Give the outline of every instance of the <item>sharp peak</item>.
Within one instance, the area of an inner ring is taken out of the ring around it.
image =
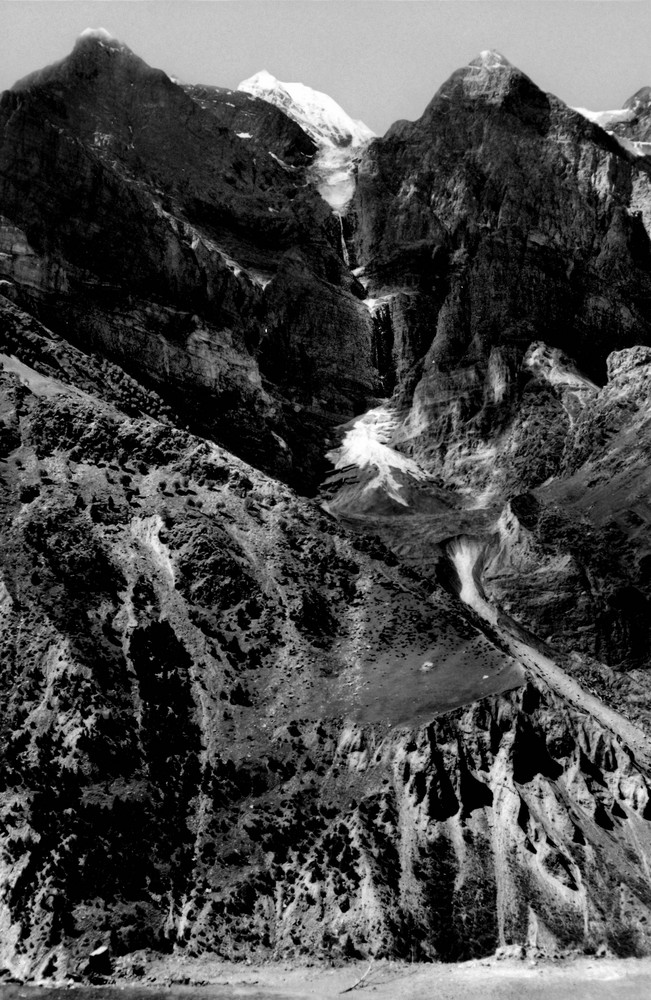
[[[324,93],[298,81],[287,81],[281,80],[265,69],[263,69],[240,83],[237,89],[246,91],[254,87],[264,91],[285,91],[288,93],[295,91],[300,88],[304,92],[311,92],[318,95]]]
[[[276,86],[281,85],[281,81],[266,69],[263,69],[255,73],[240,84],[240,88],[246,84],[250,84],[255,83],[267,89],[275,88]]]
[[[451,99],[478,99],[491,104],[501,104],[510,94],[519,89],[529,89],[529,98],[543,93],[524,72],[514,65],[495,49],[485,49],[473,60],[453,72],[436,93],[424,113],[437,108]]]

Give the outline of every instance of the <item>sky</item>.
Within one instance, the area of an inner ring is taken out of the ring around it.
[[[66,56],[85,27],[104,27],[151,64],[184,81],[232,87],[263,68],[285,81],[299,81],[329,94],[350,113],[381,135],[398,118],[417,119],[448,75],[485,49],[495,47],[546,91],[551,91],[569,104],[597,110],[617,108],[640,87],[651,84],[651,0],[365,0],[87,0],[0,0],[0,91],[28,73]]]

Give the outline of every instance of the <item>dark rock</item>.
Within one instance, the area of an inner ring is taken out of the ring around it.
[[[113,962],[110,949],[106,944],[98,947],[89,954],[85,972],[90,977],[108,977],[113,972]]]

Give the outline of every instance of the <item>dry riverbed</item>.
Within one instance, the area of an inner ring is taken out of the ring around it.
[[[642,1000],[651,996],[651,959],[626,959],[579,957],[565,960],[496,958],[453,964],[416,964],[382,961],[371,964],[360,962],[332,968],[320,965],[298,967],[289,963],[276,963],[258,966],[197,959],[184,963],[175,958],[155,960],[135,983],[133,979],[119,980],[112,986],[76,986],[71,989],[77,998],[91,996],[97,1000],[156,1000],[160,997],[177,1000],[239,1000],[296,1000],[302,998],[325,1000],[339,996],[372,995],[379,1000],[543,1000]],[[64,987],[5,984],[0,987],[1,1000],[60,1000]]]

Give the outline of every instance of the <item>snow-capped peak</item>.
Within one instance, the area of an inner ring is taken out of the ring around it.
[[[278,88],[282,85],[278,79],[266,70],[262,70],[240,84],[238,89],[253,93],[254,91],[271,91]]]
[[[340,147],[365,145],[375,135],[363,122],[354,120],[328,95],[297,82],[288,83],[280,81],[265,69],[239,84],[238,90],[249,93],[277,106],[296,122],[321,146],[325,144]]]
[[[512,65],[501,53],[494,49],[482,50],[477,58],[471,64],[479,64],[488,69],[511,69]]]
[[[82,31],[77,40],[92,39],[107,42],[117,42],[118,40],[112,34],[102,27],[96,28],[91,28],[90,27]]]
[[[374,138],[374,134],[363,122],[354,120],[328,95],[297,82],[289,83],[281,82],[266,69],[239,84],[238,90],[248,93],[277,107],[298,124],[316,143],[318,151],[311,169],[313,182],[321,195],[337,213],[341,214],[349,203],[355,190],[355,162],[366,145]]]

